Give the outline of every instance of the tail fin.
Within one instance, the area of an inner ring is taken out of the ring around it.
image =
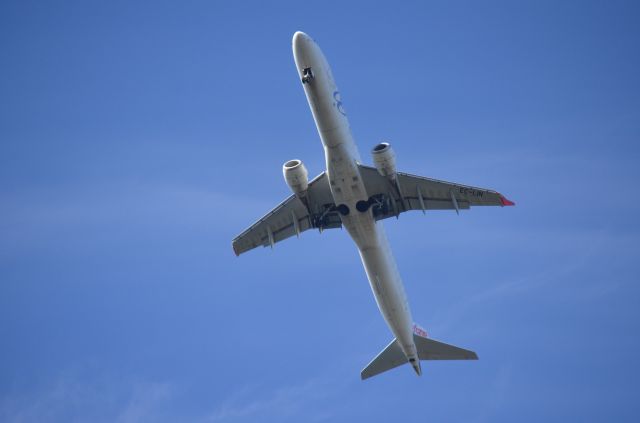
[[[478,358],[475,352],[461,348],[414,334],[414,341],[418,354],[419,360],[477,360]],[[408,362],[408,361],[396,339],[395,339],[362,370],[361,375],[362,380],[366,379],[399,366]]]

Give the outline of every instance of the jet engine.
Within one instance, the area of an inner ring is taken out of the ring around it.
[[[395,179],[396,173],[396,167],[395,154],[390,144],[386,142],[383,142],[378,144],[373,148],[372,153],[374,164],[380,175],[387,177],[392,180]]]
[[[296,196],[301,197],[305,195],[308,187],[308,172],[302,161],[296,159],[285,162],[283,166],[283,172],[284,178],[287,184]]]

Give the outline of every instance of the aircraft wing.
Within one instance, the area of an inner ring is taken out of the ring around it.
[[[323,172],[310,182],[305,200],[306,204],[293,194],[235,238],[231,243],[236,256],[259,246],[270,246],[285,239],[312,228],[321,230],[341,227],[342,223],[334,204],[333,199],[325,172]]]
[[[397,174],[397,184],[392,183],[389,179],[380,175],[375,167],[359,165],[364,184],[371,203],[376,220],[384,219],[411,210],[453,210],[468,209],[472,206],[510,206],[515,204],[496,191],[453,183],[399,172]]]

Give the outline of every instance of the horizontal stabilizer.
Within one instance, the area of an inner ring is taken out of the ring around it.
[[[404,364],[408,362],[408,361],[396,339],[394,339],[390,344],[369,363],[361,373],[361,379],[363,380]]]
[[[419,360],[477,360],[478,356],[475,352],[424,337],[414,334],[414,341],[418,354]],[[362,370],[361,375],[362,380],[366,379],[392,369],[408,362],[408,361],[396,339],[395,339]]]
[[[425,338],[414,334],[414,340],[420,360],[477,360],[478,356],[475,352],[454,346],[431,339]]]

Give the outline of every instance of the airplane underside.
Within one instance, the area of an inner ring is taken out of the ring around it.
[[[319,46],[307,34],[296,32],[293,38],[293,51],[297,69],[325,151],[327,170],[309,181],[308,173],[301,160],[290,160],[283,165],[284,179],[294,193],[233,240],[233,250],[238,255],[259,246],[273,247],[276,243],[310,229],[325,230],[344,227],[357,246],[370,285],[380,311],[394,336],[393,341],[361,372],[361,378],[365,379],[408,362],[419,376],[422,372],[419,360],[463,360],[478,359],[474,352],[427,338],[426,331],[414,324],[402,281],[381,221],[408,211],[454,210],[458,213],[473,206],[509,206],[514,204],[495,191],[442,181],[396,171],[395,154],[388,143],[380,143],[372,149],[374,167],[363,165],[351,133],[345,109],[330,68]]]

